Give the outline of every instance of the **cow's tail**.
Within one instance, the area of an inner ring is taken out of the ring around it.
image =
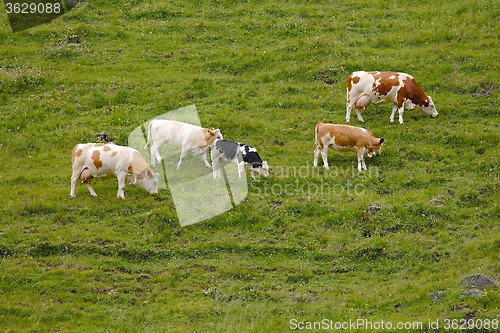
[[[318,134],[319,128],[322,124],[324,124],[323,122],[319,122],[316,124],[315,131],[315,141],[316,145],[320,147],[320,149],[323,149],[323,144],[322,140],[318,140],[319,136]]]
[[[147,135],[147,141],[145,146],[144,149],[147,149],[151,135],[151,130],[152,124],[154,120],[153,120],[149,123],[148,127],[146,135]]]

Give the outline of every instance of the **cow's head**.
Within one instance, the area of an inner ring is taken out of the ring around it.
[[[151,194],[157,194],[158,192],[158,179],[159,175],[151,170],[147,170],[145,173],[145,176],[141,179],[140,180],[144,188]]]
[[[377,153],[380,155],[383,142],[385,141],[384,138],[379,138],[381,139],[376,139],[377,141],[376,143],[371,145],[366,153],[367,156],[370,157],[377,154]]]
[[[210,128],[204,128],[203,131],[207,145],[211,145],[213,144],[215,140],[221,140],[224,138],[223,137],[219,129],[215,129],[212,127]]]
[[[254,172],[255,171],[261,175],[265,177],[268,177],[269,175],[269,167],[266,161],[263,161],[261,166],[256,168],[254,168]]]
[[[222,140],[223,138],[223,137],[219,129],[215,129],[212,127],[208,129],[209,134],[216,138],[213,140]]]
[[[425,104],[420,106],[420,110],[424,113],[433,117],[437,117],[438,115],[435,105],[430,96],[427,96],[427,100]]]

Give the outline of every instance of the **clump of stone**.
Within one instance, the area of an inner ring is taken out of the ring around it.
[[[468,289],[477,289],[482,290],[495,286],[500,286],[500,283],[496,280],[486,275],[482,274],[476,274],[468,276],[461,280],[460,284]]]
[[[431,299],[435,301],[444,297],[445,295],[445,291],[436,291],[438,292],[433,292],[435,293],[430,294]]]
[[[489,276],[482,274],[474,274],[464,278],[460,281],[460,285],[461,285],[467,289],[460,296],[467,297],[480,297],[486,294],[484,290],[492,287],[496,287],[500,286],[500,282]],[[445,296],[445,291],[437,291],[429,295],[431,299],[435,301],[440,299]]]
[[[368,214],[376,213],[377,212],[381,210],[381,206],[376,204],[371,205],[368,209],[366,209],[365,213]]]
[[[476,289],[467,289],[466,291],[461,294],[461,296],[467,297],[474,296],[480,297],[484,295],[484,292],[480,290]]]
[[[113,142],[114,139],[110,136],[109,132],[106,131],[96,132],[95,134],[100,142],[108,143]]]

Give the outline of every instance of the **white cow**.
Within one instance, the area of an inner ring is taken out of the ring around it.
[[[75,198],[75,187],[78,179],[85,183],[89,190],[92,196],[97,196],[91,185],[92,178],[117,178],[118,182],[117,198],[125,198],[124,193],[124,188],[126,183],[133,183],[140,182],[149,193],[156,194],[158,190],[158,174],[153,171],[138,151],[132,148],[109,143],[105,144],[88,143],[86,144],[79,144],[74,147],[72,153],[72,166],[71,189],[70,196]]]
[[[151,138],[153,142],[150,149],[152,166],[156,166],[156,163],[161,163],[162,158],[158,151],[162,144],[166,143],[173,148],[182,148],[181,154],[176,168],[179,169],[183,160],[189,151],[196,155],[200,155],[206,166],[212,168],[207,159],[206,150],[214,140],[223,138],[219,129],[209,128],[205,128],[187,123],[171,120],[153,119],[148,126],[147,142],[145,148],[146,150]]]

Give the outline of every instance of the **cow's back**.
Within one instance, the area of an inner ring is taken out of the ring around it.
[[[85,168],[93,177],[111,176],[115,175],[117,169],[126,169],[130,163],[131,160],[132,148],[120,146],[113,144],[89,143],[85,144],[79,144],[74,147],[72,154],[72,161],[73,169],[76,170],[80,169],[82,172]]]
[[[94,152],[96,147],[96,143],[88,143],[84,144],[78,144],[73,148],[72,155],[72,163],[73,167],[79,166],[83,166],[87,164],[92,161],[92,156]],[[99,163],[96,158],[97,154],[95,152],[94,157],[96,160],[96,164],[100,164]],[[100,156],[100,151],[99,154]]]
[[[340,124],[334,124],[322,123],[317,125],[317,136],[322,139],[326,135],[335,140],[335,144],[339,146],[345,147],[366,146],[370,145],[373,140],[376,139],[372,132],[363,128],[352,126]]]
[[[352,95],[356,95],[364,92],[368,92],[372,91],[374,79],[372,73],[363,71],[357,71],[348,75],[346,86],[347,84],[347,91]]]
[[[172,120],[164,120],[161,119],[152,121],[151,127],[153,142],[166,142],[173,147],[181,147],[187,143],[194,140],[198,141],[204,139],[202,128],[199,126]]]

